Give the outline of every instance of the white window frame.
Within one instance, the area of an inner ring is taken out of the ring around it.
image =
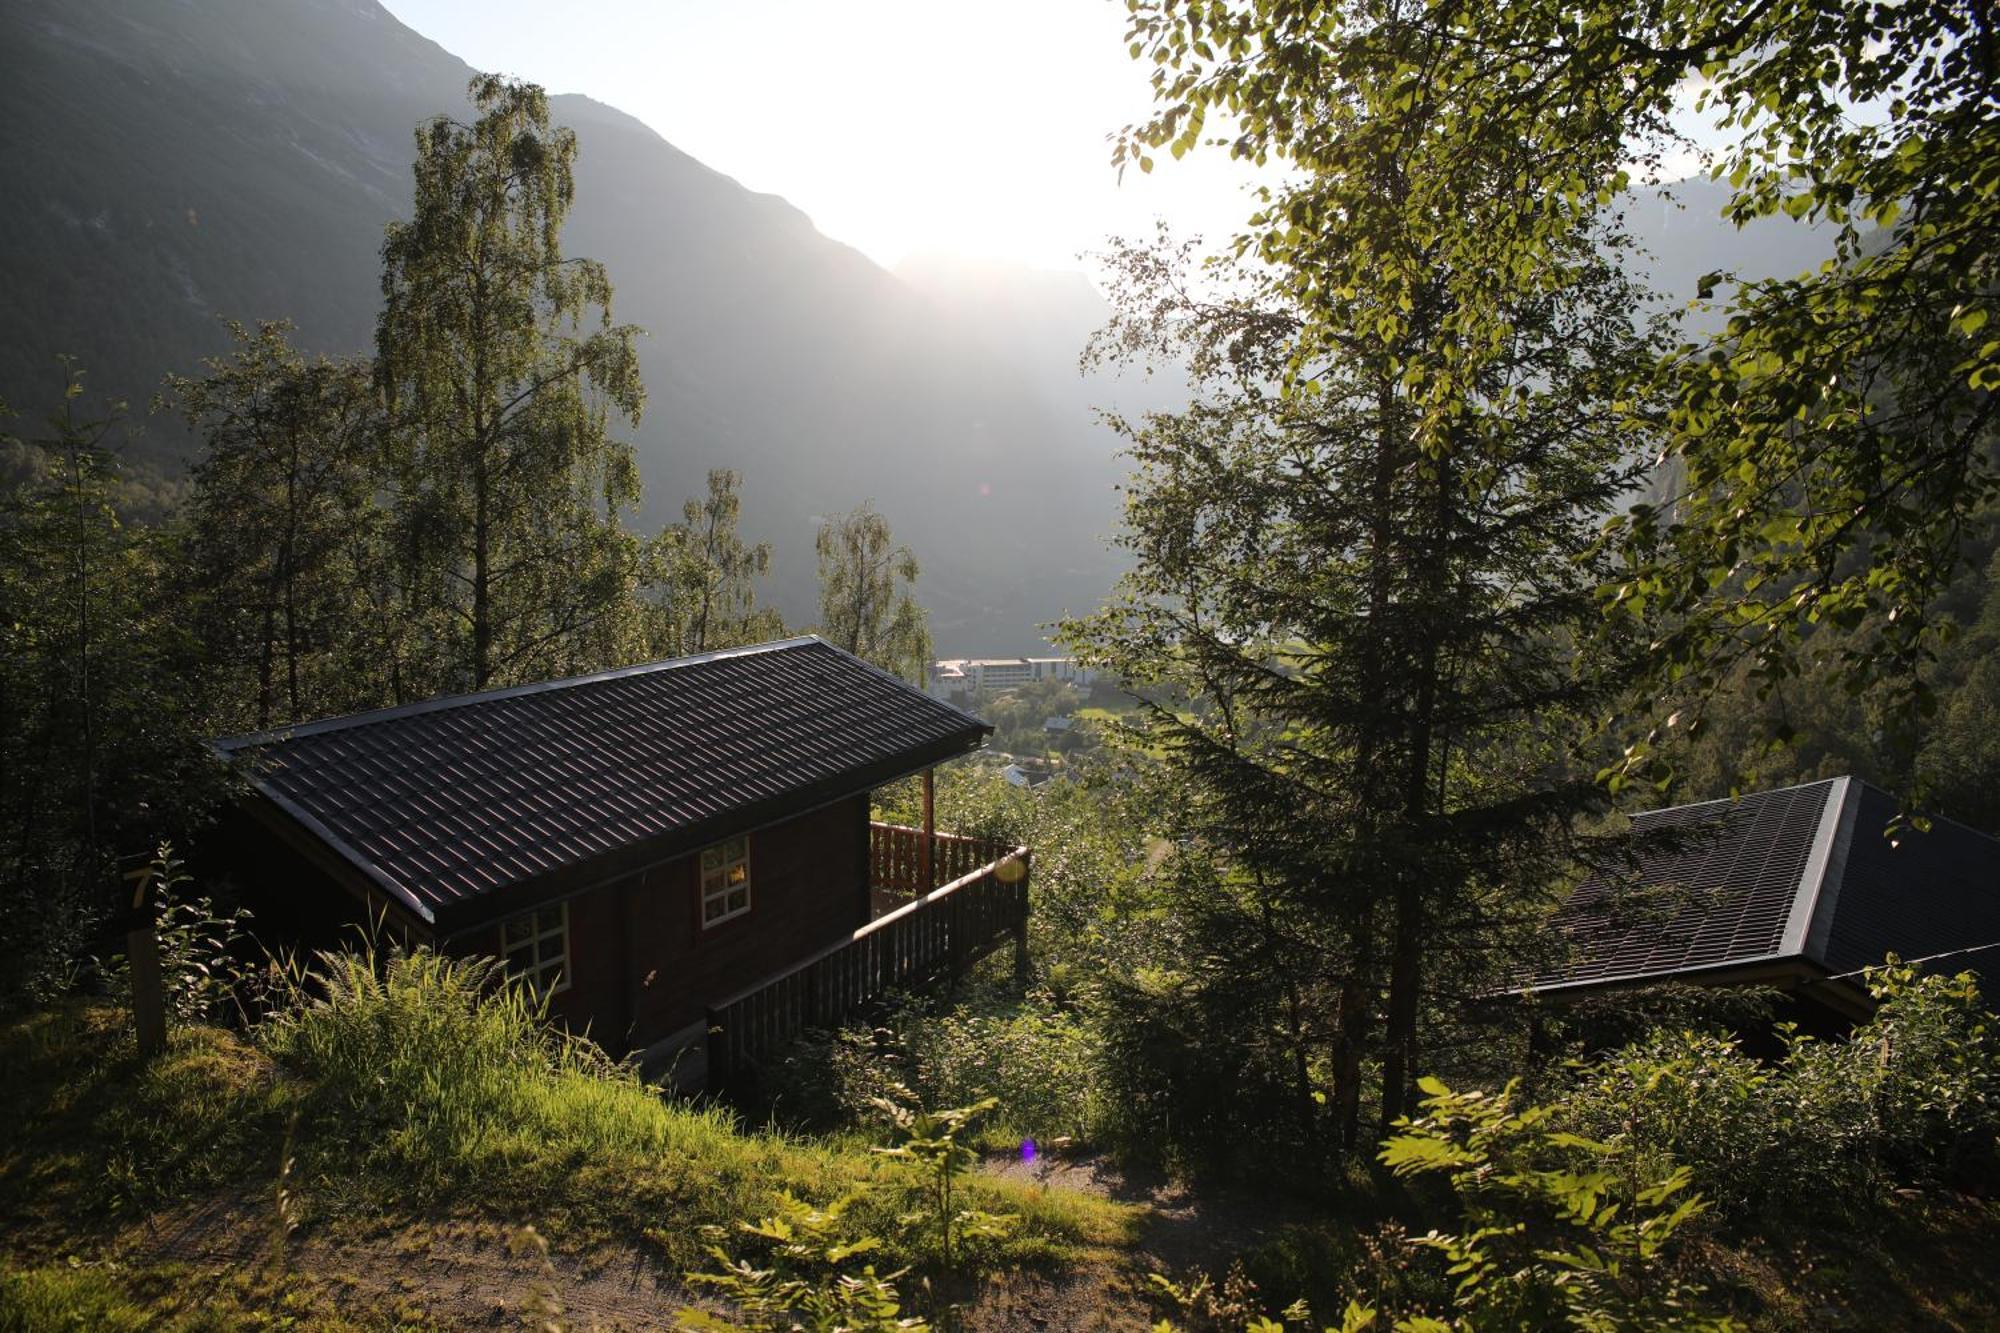
[[[536,994],[558,995],[571,987],[572,973],[569,951],[569,904],[565,901],[529,911],[502,922],[500,930],[502,964],[509,980],[524,985]],[[525,947],[530,956],[525,966],[516,963],[515,957]],[[547,986],[547,977],[552,971],[556,978],[554,986]],[[525,925],[525,934],[516,933]]]
[[[748,914],[752,905],[752,886],[750,836],[746,834],[703,848],[698,855],[697,871],[700,894],[701,926],[705,930]],[[741,879],[731,880],[730,874],[740,867]],[[731,906],[732,900],[740,894],[741,902]],[[712,913],[710,907],[720,905],[721,911]]]

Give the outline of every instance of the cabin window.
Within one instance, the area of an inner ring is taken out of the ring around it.
[[[702,905],[702,925],[706,928],[749,912],[751,900],[748,836],[743,836],[725,841],[700,852],[700,874]]]
[[[570,981],[568,962],[568,903],[560,903],[514,917],[502,924],[502,944],[506,973],[510,980],[521,982],[538,994],[553,994],[567,989]]]

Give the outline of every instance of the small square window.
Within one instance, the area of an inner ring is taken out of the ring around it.
[[[555,994],[567,989],[570,980],[567,954],[568,904],[563,903],[522,914],[503,923],[501,929],[504,964],[508,980],[519,982],[538,994]]]
[[[700,874],[703,928],[706,928],[748,912],[751,905],[748,835],[732,839],[703,850],[700,855]]]

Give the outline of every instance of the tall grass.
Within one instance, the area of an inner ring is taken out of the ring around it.
[[[492,1194],[500,1183],[546,1191],[568,1174],[616,1162],[737,1159],[750,1146],[722,1111],[667,1104],[627,1066],[610,1061],[592,1044],[551,1030],[541,1007],[520,988],[504,983],[493,960],[448,958],[426,951],[363,951],[323,953],[290,1002],[277,1009],[261,1029],[265,1049],[312,1085],[309,1109],[316,1136],[367,1166],[393,1170],[411,1203],[427,1204],[455,1195]]]
[[[260,1044],[306,1086],[300,1155],[304,1178],[358,1184],[369,1202],[391,1201],[406,1208],[469,1207],[571,1239],[652,1238],[679,1264],[697,1263],[702,1253],[698,1227],[764,1215],[782,1191],[827,1201],[879,1177],[880,1162],[852,1149],[770,1133],[744,1133],[726,1111],[668,1101],[590,1043],[552,1030],[540,1004],[502,979],[493,961],[447,958],[427,950],[322,953],[261,1028]],[[1061,1201],[1030,1208],[1022,1251],[1034,1254],[1078,1240],[1101,1243],[1123,1238],[1131,1220],[1110,1205],[1080,1210]]]

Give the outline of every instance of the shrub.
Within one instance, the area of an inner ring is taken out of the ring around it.
[[[1455,1323],[1467,1329],[1549,1327],[1606,1330],[1725,1329],[1729,1322],[1710,1318],[1697,1308],[1702,1288],[1678,1278],[1668,1261],[1678,1233],[1708,1205],[1690,1189],[1692,1172],[1645,1158],[1629,1145],[1591,1140],[1559,1128],[1559,1111],[1549,1106],[1514,1107],[1512,1086],[1498,1095],[1453,1091],[1434,1079],[1423,1079],[1423,1112],[1383,1145],[1380,1159],[1399,1176],[1440,1174],[1450,1182],[1464,1211],[1459,1231],[1418,1238],[1445,1257],[1457,1282],[1453,1295]]]
[[[687,1273],[688,1282],[715,1290],[735,1312],[733,1319],[686,1307],[679,1312],[680,1328],[716,1330],[742,1329],[773,1333],[928,1333],[929,1325],[919,1318],[903,1316],[896,1286],[905,1269],[878,1275],[872,1263],[858,1266],[849,1261],[879,1249],[880,1241],[873,1237],[848,1238],[842,1218],[854,1197],[843,1198],[824,1208],[815,1208],[787,1194],[780,1196],[778,1212],[756,1223],[739,1223],[740,1232],[767,1252],[761,1261],[733,1257],[719,1241],[710,1250],[718,1271]]]
[[[1560,1118],[1570,1131],[1685,1166],[1725,1220],[1804,1209],[1864,1209],[1888,1187],[1947,1181],[1971,1184],[1993,1180],[2000,1127],[2000,1038],[1972,975],[1927,976],[1892,961],[1870,979],[1881,1007],[1845,1041],[1816,1041],[1786,1029],[1787,1051],[1775,1064],[1755,1060],[1731,1037],[1663,1031],[1579,1069],[1560,1099]]]
[[[495,962],[447,959],[422,950],[320,955],[314,972],[260,1030],[266,1048],[296,1074],[305,1091],[298,1146],[299,1178],[313,1188],[332,1182],[359,1189],[364,1207],[377,1208],[385,1195],[402,1208],[469,1203],[511,1218],[531,1218],[550,1236],[564,1240],[649,1236],[678,1266],[699,1261],[698,1225],[767,1214],[781,1187],[806,1197],[835,1198],[887,1172],[886,1165],[866,1155],[774,1134],[741,1133],[727,1112],[672,1103],[586,1041],[548,1030],[540,1006],[518,988],[501,984]],[[1006,1250],[1013,1258],[1045,1253],[1070,1241],[1124,1234],[1130,1212],[1104,1202],[1033,1198],[999,1181],[967,1181],[967,1197],[1016,1200],[1025,1222]]]
[[[260,974],[244,961],[251,941],[246,928],[252,915],[246,908],[222,909],[208,896],[188,893],[190,879],[170,846],[162,843],[147,868],[143,891],[153,907],[163,1000],[169,1018],[182,1024],[221,1023],[244,1019],[263,997],[249,994]],[[115,955],[101,966],[110,995],[122,1004],[131,1003],[130,962],[124,955]]]
[[[1099,1137],[1105,1108],[1099,1091],[1101,1052],[1096,1030],[1079,1010],[1060,1005],[1046,989],[1036,988],[1022,998],[999,986],[969,989],[963,1002],[937,1008],[914,997],[889,1010],[875,1026],[856,1026],[812,1037],[796,1045],[773,1071],[765,1091],[774,1108],[794,1122],[822,1129],[883,1122],[880,1102],[905,1087],[927,1104],[957,1105],[992,1096],[997,1105],[983,1140],[1092,1141]]]

